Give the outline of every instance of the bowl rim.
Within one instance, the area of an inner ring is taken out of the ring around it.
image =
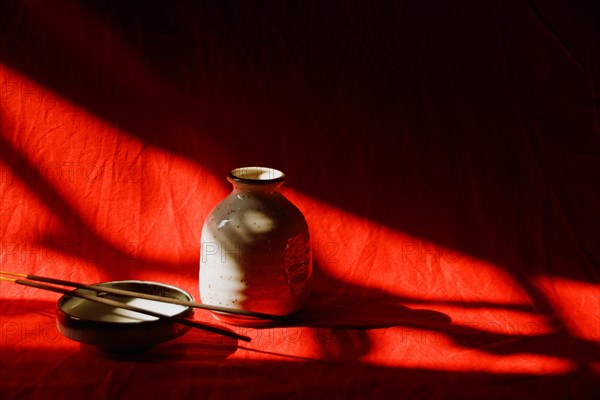
[[[68,327],[73,328],[77,326],[83,328],[109,328],[113,329],[118,328],[123,328],[140,327],[149,325],[166,324],[173,324],[173,321],[157,319],[152,320],[134,321],[119,322],[113,321],[101,321],[73,315],[64,309],[65,303],[76,297],[64,293],[57,301],[56,311],[58,322],[65,326],[70,325],[77,325]],[[195,301],[193,296],[188,292],[176,286],[159,282],[140,280],[115,280],[93,284],[98,286],[123,283],[126,284],[128,283],[159,286],[177,291],[184,295],[190,301]],[[188,317],[194,314],[194,308],[187,306],[181,306],[186,308],[172,316],[177,317]],[[79,290],[85,290],[87,289],[76,288],[69,293]]]

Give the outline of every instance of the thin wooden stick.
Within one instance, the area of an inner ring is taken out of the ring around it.
[[[279,316],[252,311],[236,309],[177,299],[137,292],[100,285],[88,285],[76,282],[34,275],[23,274],[6,271],[0,271],[0,274],[20,277],[35,281],[49,283],[101,292],[156,301],[161,302],[220,312],[272,320],[282,320],[285,316]]]
[[[84,299],[90,301],[107,305],[152,316],[162,319],[171,321],[179,324],[197,328],[244,341],[250,342],[250,338],[243,335],[211,325],[202,323],[181,317],[165,315],[154,311],[134,306],[114,300],[87,294],[32,281],[23,279],[9,278],[0,276],[0,280],[10,281],[18,284],[59,293]],[[13,274],[19,276],[23,274]]]

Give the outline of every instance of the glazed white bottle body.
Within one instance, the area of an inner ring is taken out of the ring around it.
[[[231,171],[228,178],[234,186],[233,191],[210,212],[203,226],[201,241],[200,270],[200,296],[203,303],[237,309],[241,309],[277,315],[289,315],[301,309],[308,299],[310,291],[309,281],[312,273],[312,258],[308,226],[301,212],[278,191],[284,177],[281,172],[267,168],[251,167]],[[251,318],[215,313],[215,317],[225,322],[241,325],[260,325],[268,322]]]

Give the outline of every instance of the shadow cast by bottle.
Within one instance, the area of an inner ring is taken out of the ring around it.
[[[429,329],[442,329],[452,321],[448,315],[437,311],[425,309],[412,309],[401,304],[393,299],[381,298],[358,298],[351,296],[330,295],[326,293],[314,293],[308,305],[301,311],[289,317],[284,324],[288,326],[319,327],[327,328],[364,330],[405,326]]]

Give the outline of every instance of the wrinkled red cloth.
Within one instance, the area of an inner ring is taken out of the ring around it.
[[[198,297],[199,238],[205,216],[231,190],[224,176],[231,168],[255,165],[274,167],[287,173],[284,194],[302,210],[309,223],[314,256],[313,294],[309,306],[284,326],[259,329],[232,328],[253,338],[248,345],[197,330],[142,354],[114,355],[66,339],[56,331],[54,315],[58,295],[1,281],[0,286],[0,398],[134,398],[163,396],[189,398],[455,398],[588,398],[599,391],[600,341],[600,211],[599,34],[594,3],[430,2],[205,2],[168,5],[143,2],[49,2],[26,0],[3,3],[0,15],[0,269],[87,282],[127,279],[153,280],[178,286]],[[195,319],[217,323],[210,314],[197,310]]]

